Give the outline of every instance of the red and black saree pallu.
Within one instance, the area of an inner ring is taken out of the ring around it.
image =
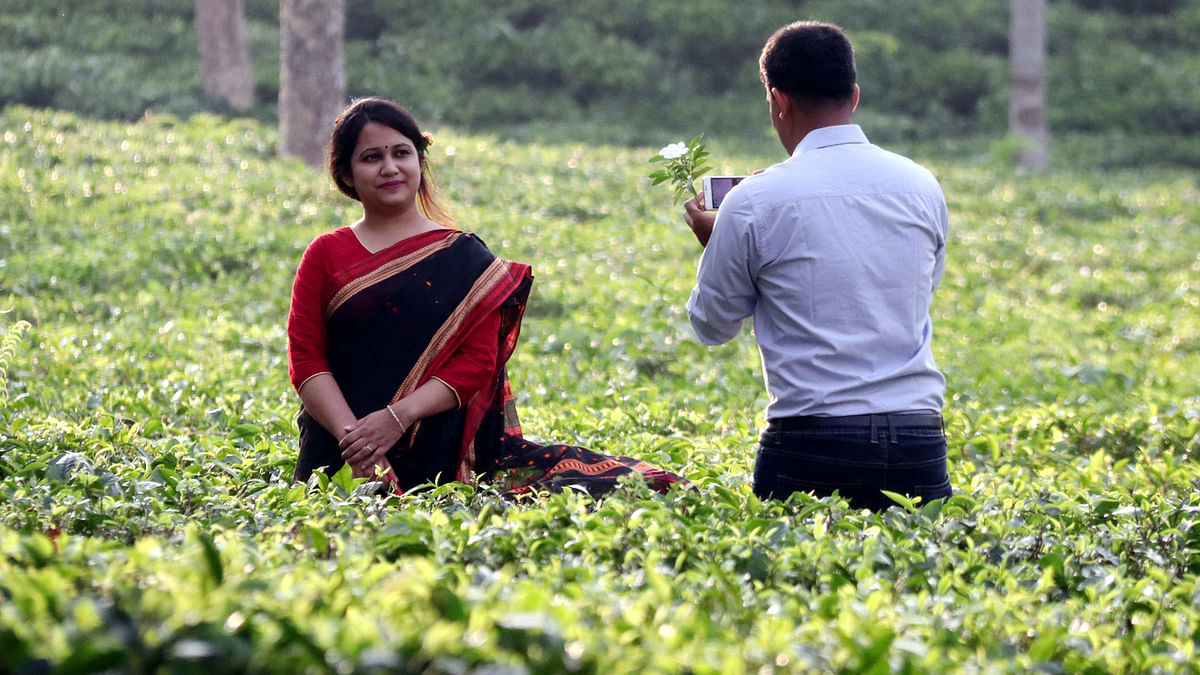
[[[488,474],[513,494],[578,485],[597,495],[612,489],[623,475],[642,474],[653,488],[662,490],[681,478],[631,458],[608,456],[568,445],[542,445],[523,439],[504,366],[515,348],[533,276],[529,266],[495,257],[476,236],[452,230],[440,230],[409,238],[337,273],[322,300],[329,345],[327,355],[330,369],[356,418],[403,398],[425,383],[482,321],[496,311],[500,312],[497,365],[487,385],[461,407],[423,419],[413,425],[386,455],[395,489],[404,490],[423,484],[454,480],[473,482],[477,474]],[[333,474],[344,465],[336,439],[302,409],[299,417],[300,451],[294,478],[304,481],[318,468]]]

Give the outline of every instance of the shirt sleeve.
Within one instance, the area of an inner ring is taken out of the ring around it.
[[[463,343],[431,376],[447,385],[455,392],[460,407],[472,399],[477,392],[488,384],[495,371],[499,348],[498,336],[501,323],[501,309],[496,309],[474,328]]]
[[[718,212],[711,237],[698,263],[697,280],[687,304],[690,323],[700,342],[710,345],[724,344],[740,333],[743,320],[754,313],[757,302],[755,259],[756,255],[752,233],[753,216],[751,206],[742,190],[735,188],[726,198]]]
[[[294,280],[287,329],[289,378],[298,392],[302,384],[314,375],[331,371],[326,357],[328,338],[321,310],[321,296],[327,277],[325,261],[327,251],[319,239],[309,245],[302,257]]]
[[[946,241],[948,237],[949,221],[948,208],[943,196],[938,204],[937,217],[937,246],[935,252],[935,261],[932,278],[932,290],[936,291],[944,271],[946,248]]]

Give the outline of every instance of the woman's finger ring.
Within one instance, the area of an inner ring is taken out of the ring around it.
[[[373,447],[371,444],[367,444],[365,447],[365,449],[369,452],[373,451]]]

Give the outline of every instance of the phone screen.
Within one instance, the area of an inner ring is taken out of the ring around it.
[[[714,176],[706,178],[706,207],[714,210],[718,208],[731,189],[745,178],[744,176]]]

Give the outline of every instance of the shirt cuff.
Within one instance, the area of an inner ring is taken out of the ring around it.
[[[306,378],[295,387],[298,394],[305,384],[315,377],[319,375],[326,374],[332,375],[331,371],[322,371],[313,374]]]
[[[430,380],[435,380],[440,382],[448,388],[453,392],[457,402],[456,409],[462,407],[462,403],[461,398],[455,388],[444,380],[436,376],[431,376]]]
[[[737,336],[742,326],[742,321],[727,323],[721,323],[709,321],[700,305],[700,294],[698,286],[692,293],[687,303],[686,309],[691,327],[701,343],[710,346],[725,344]]]

